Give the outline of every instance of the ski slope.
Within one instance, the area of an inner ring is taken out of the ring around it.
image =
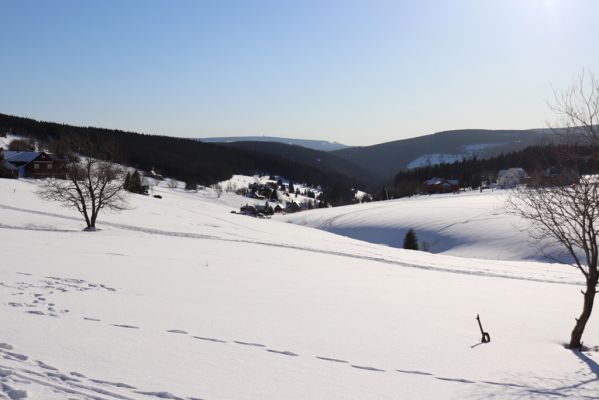
[[[229,213],[242,198],[226,193],[219,198],[209,189],[194,193],[160,187],[152,189],[164,199],[131,195],[128,212],[100,215],[97,233],[82,232],[82,222],[76,212],[38,199],[33,181],[0,180],[0,399],[313,399],[352,399],[591,398],[599,393],[598,352],[575,353],[562,348],[581,305],[580,277],[575,270],[560,265],[519,261],[484,260],[395,249],[276,220],[261,220]],[[599,325],[593,317],[585,336],[585,345],[599,345]],[[482,345],[475,317],[478,312],[493,341]]]

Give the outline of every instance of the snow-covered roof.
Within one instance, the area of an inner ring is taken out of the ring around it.
[[[515,168],[503,169],[498,172],[498,177],[502,177],[508,174],[513,175],[520,177],[526,177],[527,175],[526,171],[522,168],[517,167],[519,168]]]
[[[5,161],[13,163],[14,162],[24,162],[28,163],[36,159],[41,153],[41,152],[17,151],[3,151],[2,153],[4,157]]]

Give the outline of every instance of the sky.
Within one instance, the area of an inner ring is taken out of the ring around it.
[[[554,118],[547,105],[554,90],[565,89],[583,69],[599,74],[599,0],[395,0],[207,1],[158,1],[0,0],[0,112],[48,121],[184,137],[264,135],[335,141],[350,145],[366,145],[462,128],[523,129],[544,127]]]

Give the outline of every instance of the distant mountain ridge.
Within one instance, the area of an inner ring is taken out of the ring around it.
[[[281,157],[292,162],[313,167],[333,173],[346,175],[352,178],[356,184],[360,184],[364,187],[375,186],[382,182],[381,177],[359,166],[336,155],[332,152],[319,151],[297,145],[293,145],[277,142],[255,141],[239,141],[235,142],[216,143],[219,145],[248,151],[255,153],[262,153],[270,157]]]
[[[329,152],[343,149],[351,147],[343,144],[331,141],[322,140],[300,139],[278,137],[266,136],[238,136],[234,137],[215,137],[203,138],[197,139],[203,142],[210,143],[250,142],[276,142],[291,145],[296,145],[315,150]]]
[[[481,158],[489,158],[500,154],[521,150],[531,145],[547,143],[551,141],[551,134],[541,130],[502,130],[469,129],[439,132],[429,135],[383,143],[370,146],[356,147],[351,147],[335,151],[332,153],[382,177],[391,178],[401,170],[417,168],[432,165],[457,161],[474,157]]]

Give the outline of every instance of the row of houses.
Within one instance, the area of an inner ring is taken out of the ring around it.
[[[513,188],[521,184],[526,183],[529,177],[525,170],[522,168],[501,169],[497,174],[496,182],[490,184],[486,183],[481,183],[481,188],[497,188],[506,189]],[[460,190],[460,184],[459,180],[447,179],[435,177],[422,182],[419,188],[419,193],[427,194],[446,193],[456,192]]]
[[[248,204],[241,206],[239,214],[257,217],[267,217],[276,214],[280,214],[293,213],[306,210],[313,208],[313,206],[308,203],[292,201],[288,202],[284,205],[279,202],[272,202],[266,201],[266,204]]]
[[[4,169],[14,178],[49,178],[66,179],[66,173],[65,162],[60,158],[42,151],[6,151],[0,150],[2,155]]]

